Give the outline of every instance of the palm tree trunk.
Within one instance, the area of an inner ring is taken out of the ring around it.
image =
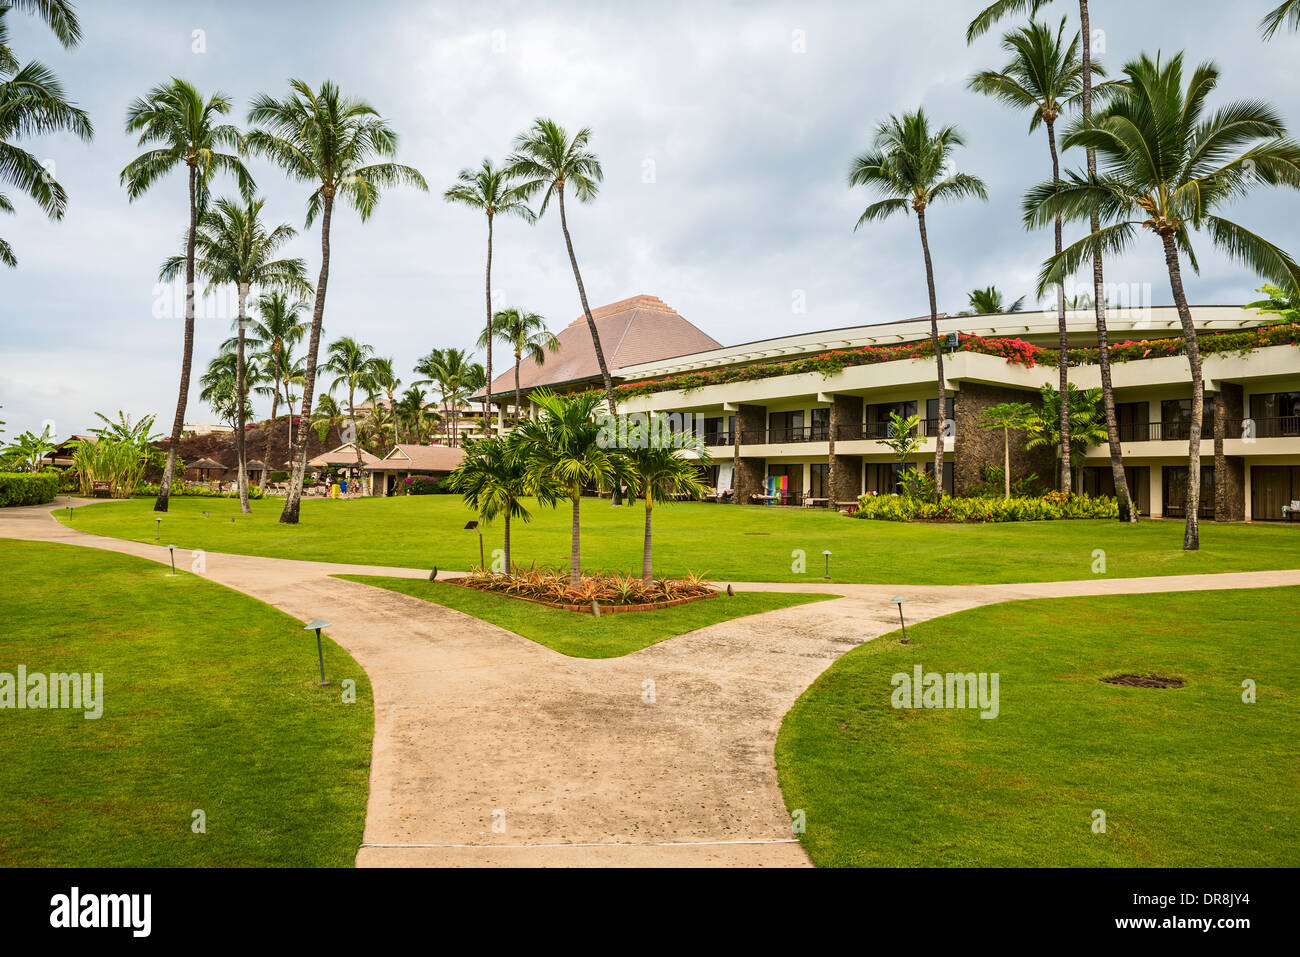
[[[1188,480],[1184,550],[1199,550],[1198,516],[1200,493],[1200,452],[1204,390],[1198,338],[1184,292],[1176,244],[1172,235],[1162,235],[1173,296],[1180,317],[1192,379],[1192,401],[1188,459]]]
[[[1069,412],[1068,405],[1068,356],[1069,342],[1065,308],[1065,289],[1063,281],[1057,289],[1059,393],[1061,397],[1059,421],[1061,468],[1059,480],[1061,491],[1068,495],[1072,492],[1072,479]],[[1054,129],[1054,120],[1045,120],[1052,163],[1053,184],[1059,189],[1060,178],[1059,161]],[[1059,256],[1063,247],[1062,231],[1063,227],[1062,216],[1058,209],[1055,217],[1054,230],[1055,253]]]
[[[580,583],[580,489],[575,488],[572,497],[572,511],[570,573],[570,584],[576,586]]]
[[[248,288],[247,283],[240,283],[238,290],[238,300],[236,366],[236,411],[237,423],[236,442],[240,507],[241,513],[250,514],[245,428],[247,414],[245,406],[245,335],[246,317],[245,313]]]
[[[923,206],[916,210],[925,264],[930,308],[932,343],[935,351],[937,382],[938,414],[941,423],[946,413],[946,399],[942,349],[939,338],[937,323],[937,303],[933,268],[925,222],[925,211]],[[936,499],[941,499],[943,492],[943,430],[940,426],[935,436],[935,452],[934,463],[936,487]]]
[[[1134,523],[1138,522],[1138,509],[1134,506],[1126,478],[1122,457],[1122,448],[1118,429],[1110,364],[1102,255],[1099,250],[1094,253],[1093,264],[1094,305],[1099,349],[1099,364],[1113,481],[1118,503],[1120,520]],[[1083,84],[1082,95],[1082,113],[1085,123],[1091,119],[1092,80],[1090,22],[1088,0],[1080,0]],[[1097,168],[1095,149],[1086,151],[1088,173],[1095,176]],[[1098,214],[1094,210],[1090,217],[1090,230],[1095,234],[1101,228]]]
[[[647,584],[653,582],[652,550],[652,514],[653,504],[651,491],[647,489],[645,497],[645,514],[643,554],[642,581]]]
[[[598,331],[588,303],[568,228],[564,197],[564,190],[562,184],[557,191],[562,229],[585,317],[588,326],[606,394],[608,409],[611,417],[617,414],[615,395],[611,376],[608,369]],[[616,482],[611,497],[611,505],[621,505],[621,490]]]
[[[398,419],[397,408],[393,393],[389,391],[388,397],[393,420],[394,444],[400,444],[400,438],[398,428]]]
[[[174,480],[179,446],[183,430],[191,372],[194,341],[195,311],[195,250],[197,223],[197,167],[191,163],[188,168],[189,224],[186,248],[186,287],[182,367],[179,388],[178,401],[169,442],[167,458],[154,507],[155,512],[167,512],[172,484]]]
[[[517,427],[521,418],[521,397],[520,376],[521,352],[516,349],[515,356],[514,374],[515,380],[515,397],[514,420]]]
[[[279,389],[279,382],[275,379],[273,393],[273,402],[271,418],[267,428],[267,436],[265,445],[264,460],[269,469],[271,462],[271,452],[273,435],[276,416],[278,411]]]
[[[354,438],[354,450],[356,454],[356,473],[360,476],[363,466],[360,435],[356,413],[354,388],[350,382],[349,387],[349,407],[352,431]],[[355,488],[356,480],[354,476],[353,488]]]
[[[504,513],[504,552],[505,574],[510,575],[512,571],[511,550],[511,532],[509,502]]]
[[[318,355],[328,281],[330,243],[329,239],[334,193],[327,191],[324,198],[321,226],[321,267],[317,284],[303,385],[302,414],[304,422],[309,422],[313,399]],[[300,503],[306,463],[305,429],[301,429],[292,441],[291,456],[293,472],[280,522],[286,524],[297,524],[299,520]],[[292,409],[290,409],[290,428],[292,431]]]
[[[486,383],[483,402],[483,434],[488,436],[490,402],[493,377],[492,372],[492,342],[493,338],[492,321],[491,274],[492,262],[493,230],[493,214],[488,212],[488,238],[487,261],[485,290],[487,313],[485,363]]]
[[[1009,452],[1009,428],[1004,428],[1004,498],[1009,499],[1011,496],[1011,472]]]

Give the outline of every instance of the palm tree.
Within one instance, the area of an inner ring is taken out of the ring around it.
[[[541,412],[538,418],[526,421],[513,433],[529,452],[526,468],[530,485],[539,490],[554,484],[562,490],[556,494],[570,498],[572,511],[570,573],[570,584],[577,586],[581,577],[580,542],[580,498],[584,485],[604,489],[616,484],[625,473],[620,455],[601,441],[602,428],[595,417],[601,398],[593,392],[566,397],[544,388],[531,396]]]
[[[517,188],[523,196],[530,197],[538,191],[544,191],[538,214],[543,215],[552,197],[557,198],[563,235],[604,386],[610,415],[617,413],[613,385],[596,325],[590,310],[568,227],[565,204],[565,188],[571,186],[573,195],[581,202],[590,202],[596,195],[604,174],[598,157],[586,148],[591,134],[590,128],[582,128],[571,139],[564,129],[548,118],[537,118],[531,128],[516,138],[514,152],[509,159],[511,175],[523,180]]]
[[[46,22],[62,46],[69,49],[77,45],[82,37],[81,27],[73,5],[69,0],[5,0],[4,9],[0,11],[0,16],[11,10],[31,13],[38,16]],[[7,49],[0,42],[0,51]]]
[[[93,126],[88,115],[68,101],[62,85],[48,68],[35,60],[21,66],[7,45],[8,35],[5,14],[15,7],[26,8],[41,14],[54,29],[65,46],[74,46],[81,34],[72,8],[62,0],[47,0],[43,2],[25,1],[0,5],[0,185],[9,184],[30,197],[52,221],[62,220],[66,207],[66,192],[35,155],[15,145],[13,141],[51,132],[70,132],[87,142],[93,138]],[[18,264],[11,246],[0,238],[0,262],[12,268]],[[13,202],[0,192],[0,212],[14,213]]]
[[[697,498],[706,493],[701,470],[709,467],[711,459],[701,440],[688,432],[665,437],[664,430],[638,423],[629,428],[628,448],[624,450],[630,487],[645,502],[642,578],[647,584],[653,580],[652,535],[652,513],[656,501],[671,502],[674,496],[685,495]],[[693,454],[695,458],[687,458],[683,452]]]
[[[980,412],[979,421],[981,427],[992,430],[1001,430],[1004,434],[1004,498],[1011,498],[1011,472],[1009,434],[1011,429],[1025,429],[1025,423],[1034,413],[1033,407],[1028,403],[1006,402],[989,407]]]
[[[167,511],[189,392],[194,343],[196,246],[199,219],[205,207],[210,180],[217,172],[233,173],[244,195],[251,195],[254,182],[237,154],[222,151],[222,147],[243,150],[243,140],[236,127],[217,121],[231,111],[231,98],[218,92],[206,100],[192,84],[174,77],[169,83],[158,86],[128,106],[126,132],[139,134],[137,145],[152,147],[128,164],[119,177],[131,202],[141,197],[165,175],[183,165],[187,174],[188,198],[188,227],[185,252],[185,306],[183,351],[178,400],[171,431],[167,459],[154,508],[158,512]]]
[[[265,200],[221,198],[203,213],[195,239],[195,272],[209,283],[235,285],[237,297],[236,337],[226,345],[233,347],[235,357],[236,440],[238,486],[242,513],[250,513],[245,435],[247,382],[245,353],[248,297],[253,286],[310,295],[311,288],[305,277],[306,265],[301,258],[276,258],[279,249],[297,234],[287,223],[268,229],[260,217]],[[164,263],[161,279],[172,281],[186,265],[186,256],[175,256]]]
[[[1286,0],[1269,13],[1259,24],[1264,40],[1270,39],[1285,21],[1291,30],[1300,30],[1300,0]]]
[[[1065,406],[1071,427],[1069,450],[1065,464],[1067,468],[1077,468],[1082,466],[1089,448],[1099,445],[1106,440],[1105,428],[1100,389],[1080,389],[1073,383],[1069,383],[1065,394],[1067,398],[1065,404],[1060,401],[1061,394],[1050,385],[1045,385],[1040,389],[1041,403],[1038,408],[1028,407],[1028,411],[1010,426],[1027,432],[1024,447],[1028,449],[1051,447],[1055,455],[1061,456],[1063,448],[1060,441],[1061,408]]]
[[[433,384],[440,393],[443,411],[448,418],[448,443],[454,446],[458,444],[458,407],[466,396],[472,394],[471,384],[477,381],[473,369],[474,365],[465,350],[449,347],[444,349],[435,349],[418,361],[415,367],[416,374],[425,377],[412,384],[419,386]]]
[[[1255,291],[1266,296],[1263,299],[1247,304],[1242,308],[1257,310],[1261,315],[1274,315],[1281,317],[1272,324],[1288,323],[1300,325],[1300,291],[1287,292],[1277,286],[1267,283]]]
[[[354,432],[358,432],[356,409],[356,394],[359,390],[371,400],[377,392],[375,380],[376,364],[373,346],[360,343],[351,337],[343,336],[329,345],[327,352],[327,359],[322,369],[336,374],[328,389],[331,395],[339,385],[345,385],[347,389],[349,415]],[[363,468],[361,443],[358,435],[354,444],[356,455],[356,467],[359,475]]]
[[[1137,523],[1139,511],[1133,506],[1124,471],[1114,396],[1109,348],[1104,280],[1104,265],[1102,251],[1098,247],[1093,256],[1093,292],[1089,308],[1093,309],[1096,323],[1099,355],[1098,360],[1113,479],[1119,501],[1119,517],[1122,522]],[[995,0],[970,23],[967,33],[968,44],[991,28],[998,21],[1008,16],[1028,13],[1031,19],[1051,0]],[[1081,116],[1085,124],[1092,120],[1092,79],[1091,26],[1089,0],[1079,0],[1081,48]],[[1096,174],[1096,152],[1089,148],[1086,153],[1088,174]],[[1100,221],[1094,214],[1089,223],[1091,232],[1096,233],[1100,227]]]
[[[486,339],[486,377],[489,384],[492,380],[492,342],[491,329],[493,316],[491,282],[494,219],[498,215],[519,217],[531,223],[535,220],[535,215],[527,204],[527,196],[520,186],[512,183],[515,174],[510,169],[500,169],[493,166],[490,159],[485,158],[478,169],[461,169],[455,183],[443,193],[444,199],[484,213],[487,219],[488,235],[485,290],[486,300],[486,322],[484,335]],[[490,387],[484,391],[483,410],[484,422],[489,418]]]
[[[989,315],[1022,312],[1025,296],[1021,296],[1012,303],[1007,304],[1001,291],[995,286],[990,286],[984,289],[976,289],[968,293],[968,300],[969,308],[956,314],[960,316],[970,316]]]
[[[1082,65],[1079,55],[1080,38],[1077,32],[1067,43],[1065,35],[1066,20],[1063,16],[1055,33],[1045,24],[1031,21],[1029,25],[1005,34],[1001,46],[1012,58],[1001,71],[982,71],[969,81],[970,88],[1015,108],[1030,111],[1029,133],[1045,128],[1051,160],[1053,182],[1060,182],[1060,165],[1056,137],[1056,121],[1081,99],[1083,86]],[[1065,291],[1063,283],[1057,290],[1059,390],[1063,392],[1067,389],[1069,359],[1069,337],[1066,319]],[[1062,470],[1059,478],[1061,490],[1068,495],[1072,490],[1072,477],[1064,450],[1069,448],[1069,423],[1064,406],[1061,411],[1060,433]],[[1063,246],[1062,220],[1059,214],[1054,221],[1054,252],[1059,254]],[[1099,63],[1090,65],[1094,74],[1105,76]]]
[[[540,315],[515,308],[498,311],[494,316],[492,326],[478,339],[480,349],[493,337],[510,346],[514,359],[515,395],[515,424],[520,420],[521,401],[520,372],[522,358],[526,355],[540,366],[544,364],[547,351],[555,353],[561,349],[559,339],[546,328],[545,321]]]
[[[375,358],[372,365],[371,376],[371,381],[375,389],[381,392],[387,397],[388,409],[392,416],[393,439],[395,444],[399,444],[397,412],[395,395],[402,383],[395,373],[393,358]]]
[[[303,373],[303,358],[293,356],[293,347],[302,341],[308,327],[299,319],[308,304],[300,300],[290,301],[285,293],[273,289],[257,298],[253,304],[259,314],[247,332],[248,341],[256,351],[256,356],[266,370],[268,380],[273,384],[271,421],[268,427],[264,460],[270,465],[272,432],[277,415],[280,396],[280,386],[284,386],[284,397],[288,411],[288,444],[291,449],[293,442],[293,418],[290,385],[295,382],[300,383]]]
[[[336,197],[342,196],[358,212],[363,223],[371,216],[385,187],[405,184],[427,191],[427,183],[415,168],[385,161],[397,154],[397,135],[373,107],[364,101],[343,97],[335,84],[326,80],[317,92],[300,79],[293,79],[289,95],[280,101],[261,93],[254,99],[248,121],[258,127],[247,135],[250,149],[278,164],[291,178],[315,185],[308,200],[306,223],[309,227],[319,215],[321,223],[321,265],[317,285],[302,390],[302,417],[309,420],[314,395],[318,356],[330,266],[330,229]],[[298,524],[307,447],[300,429],[291,452],[293,471],[280,522]]]
[[[431,434],[433,426],[439,421],[441,417],[427,409],[427,397],[423,389],[413,385],[406,390],[397,404],[397,417],[400,424],[406,429],[413,444],[424,444],[425,436]]]
[[[942,350],[939,342],[934,274],[926,225],[926,210],[932,203],[975,197],[987,201],[987,194],[983,181],[973,175],[947,170],[954,151],[965,143],[956,127],[948,126],[932,130],[924,110],[918,111],[890,117],[879,125],[874,138],[873,149],[856,157],[851,164],[848,178],[849,186],[870,186],[885,197],[866,208],[855,225],[855,231],[865,223],[885,219],[899,212],[905,213],[910,209],[916,213],[926,272],[930,309],[932,342],[936,361],[938,405],[941,419],[946,403]],[[943,436],[935,435],[935,470],[937,493],[941,497],[943,485]]]
[[[528,467],[527,447],[513,435],[475,440],[467,444],[465,457],[448,478],[448,485],[453,491],[461,493],[466,503],[477,512],[485,523],[489,523],[499,516],[503,518],[504,559],[506,574],[511,574],[513,569],[511,553],[511,520],[518,519],[528,523],[532,517],[522,501],[525,496],[536,493]],[[550,503],[544,483],[540,498]]]
[[[245,395],[241,399],[240,394],[238,361],[236,352],[223,350],[211,359],[205,371],[200,377],[200,399],[208,404],[222,421],[237,429],[240,411],[247,402],[247,383],[258,378],[260,373],[256,366],[249,365],[247,372],[248,377],[244,384]]]
[[[333,397],[327,393],[320,397],[313,411],[309,425],[316,431],[319,440],[322,444],[326,442],[328,434],[332,431],[341,429],[345,419],[344,412]]]
[[[1099,175],[1072,173],[1064,185],[1042,184],[1025,196],[1025,223],[1040,226],[1060,212],[1071,220],[1096,215],[1107,225],[1047,261],[1040,276],[1040,289],[1059,281],[1099,249],[1118,254],[1130,246],[1141,228],[1157,235],[1163,248],[1173,297],[1180,317],[1192,380],[1187,521],[1183,548],[1198,549],[1199,470],[1203,391],[1199,342],[1182,285],[1181,260],[1184,255],[1195,272],[1199,268],[1191,243],[1191,230],[1205,230],[1214,246],[1287,289],[1300,289],[1300,267],[1281,249],[1249,230],[1212,212],[1261,184],[1300,187],[1300,145],[1287,138],[1282,118],[1272,106],[1258,101],[1235,101],[1204,117],[1206,99],[1218,83],[1219,72],[1211,62],[1198,66],[1184,90],[1181,52],[1163,64],[1144,55],[1124,67],[1128,85],[1101,113],[1065,137],[1065,147],[1087,146],[1105,159],[1105,172]]]

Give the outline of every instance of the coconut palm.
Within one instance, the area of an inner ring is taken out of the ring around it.
[[[341,431],[346,417],[342,409],[329,393],[321,395],[313,410],[309,426],[316,431],[319,440],[323,445],[331,431]]]
[[[5,14],[18,5],[44,15],[66,46],[74,45],[81,33],[71,6],[58,0],[44,3],[0,4],[0,185],[10,185],[31,198],[51,220],[60,220],[66,211],[66,191],[35,155],[15,145],[14,141],[52,132],[70,132],[87,142],[93,137],[93,126],[87,114],[69,101],[60,82],[48,68],[35,60],[21,66],[7,45],[8,35]],[[18,264],[11,246],[0,238],[0,262],[12,268]],[[13,202],[0,191],[0,212],[14,213]]]
[[[351,337],[343,336],[329,345],[327,352],[327,359],[322,367],[323,371],[334,373],[335,377],[327,390],[331,395],[339,385],[346,386],[350,422],[354,433],[358,432],[356,408],[356,396],[359,390],[369,400],[373,400],[377,391],[375,377],[376,371],[376,359],[371,345],[358,342]],[[363,467],[361,443],[358,436],[354,444],[356,455],[356,467],[359,475]]]
[[[982,71],[970,79],[969,88],[1030,114],[1029,133],[1041,128],[1045,129],[1051,160],[1053,181],[1060,181],[1060,163],[1056,137],[1056,124],[1059,118],[1081,101],[1083,89],[1083,66],[1079,55],[1080,39],[1078,32],[1066,40],[1066,20],[1063,16],[1055,33],[1047,24],[1032,21],[1026,26],[1004,34],[1001,45],[1011,58],[1000,71]],[[1066,319],[1065,291],[1063,282],[1055,292],[1058,321],[1058,364],[1059,388],[1063,393],[1067,389],[1069,358],[1069,337]],[[1068,495],[1072,490],[1072,478],[1065,450],[1069,447],[1069,423],[1064,406],[1061,411],[1060,433],[1062,469],[1058,487]],[[1054,222],[1054,252],[1059,254],[1063,247],[1063,223],[1058,214]],[[1104,76],[1104,70],[1094,62],[1090,68],[1095,75]]]
[[[1273,324],[1287,323],[1300,324],[1300,292],[1287,292],[1275,285],[1266,284],[1255,291],[1266,297],[1246,305],[1242,308],[1257,310],[1261,315],[1277,315],[1279,319],[1273,320]]]
[[[212,358],[199,380],[201,400],[208,403],[220,420],[238,430],[241,410],[246,405],[248,386],[260,376],[260,370],[251,365],[247,367],[244,383],[245,394],[241,402],[239,366],[237,355],[234,351],[222,351]]]
[[[1261,21],[1260,26],[1264,39],[1271,39],[1274,33],[1286,22],[1291,30],[1300,30],[1300,0],[1286,0],[1274,9]]]
[[[522,405],[520,381],[520,369],[523,356],[527,356],[540,366],[544,364],[547,351],[555,353],[560,351],[560,343],[557,337],[546,328],[545,321],[540,315],[515,308],[510,308],[496,312],[490,329],[480,336],[478,345],[483,348],[486,341],[494,337],[510,347],[514,358],[515,400],[515,424],[519,422]]]
[[[532,486],[540,490],[553,484],[561,490],[555,494],[570,499],[572,509],[570,574],[570,584],[578,586],[581,576],[580,528],[580,501],[583,488],[590,485],[602,490],[614,486],[626,473],[621,456],[602,441],[602,428],[595,416],[602,399],[593,392],[566,397],[544,388],[531,396],[541,413],[537,418],[526,421],[513,433],[529,452],[527,459],[527,475]]]
[[[137,145],[151,147],[127,165],[119,177],[133,203],[171,171],[184,166],[188,190],[188,228],[185,247],[185,304],[183,352],[178,400],[171,431],[167,459],[153,510],[167,511],[189,391],[194,342],[196,251],[198,223],[205,206],[210,181],[219,171],[233,174],[245,196],[253,191],[253,181],[236,152],[222,152],[223,148],[242,151],[244,142],[236,127],[218,121],[231,110],[231,99],[219,92],[206,99],[189,82],[175,78],[129,104],[125,131],[139,134]]]
[[[397,405],[397,417],[400,426],[406,430],[408,438],[413,444],[424,444],[427,437],[431,436],[434,427],[441,418],[438,414],[428,409],[428,401],[425,391],[417,386],[410,386],[403,394]]]
[[[12,10],[33,14],[43,19],[63,46],[70,49],[78,44],[82,37],[81,27],[73,5],[69,0],[5,0],[0,12],[0,16]],[[0,52],[7,48],[0,43]]]
[[[969,308],[958,312],[958,316],[968,316],[989,315],[1020,312],[1023,308],[1025,296],[1020,297],[1011,303],[1007,304],[1001,291],[995,286],[990,286],[984,289],[976,289],[968,293],[968,300]]]
[[[271,457],[271,439],[278,409],[282,385],[288,414],[288,447],[293,445],[293,418],[290,388],[293,383],[300,383],[304,370],[302,357],[293,357],[293,347],[302,341],[308,327],[300,319],[308,304],[301,300],[291,300],[284,292],[273,289],[254,300],[253,305],[257,313],[247,331],[247,338],[273,387],[271,391],[272,403],[271,419],[268,429],[264,459],[269,465]]]
[[[427,191],[427,183],[415,168],[387,161],[397,153],[397,135],[369,103],[343,96],[336,84],[326,80],[317,91],[301,80],[293,79],[289,94],[280,101],[263,93],[254,98],[248,121],[257,127],[248,134],[248,147],[281,167],[290,178],[314,184],[308,200],[306,223],[309,227],[319,215],[321,226],[321,264],[318,278],[302,388],[302,418],[309,419],[315,391],[318,356],[330,266],[330,230],[335,201],[340,196],[366,221],[372,215],[386,186],[408,185]],[[307,445],[300,429],[291,452],[293,470],[280,522],[298,524]]]
[[[603,179],[603,171],[598,157],[587,148],[591,133],[590,128],[582,128],[571,139],[565,130],[552,120],[538,117],[530,129],[516,137],[515,150],[508,160],[510,173],[521,181],[518,188],[522,196],[529,197],[540,191],[544,194],[537,215],[543,215],[552,197],[557,198],[563,235],[601,375],[610,414],[617,412],[613,385],[596,325],[590,310],[567,223],[565,200],[566,186],[581,203],[593,200]]]
[[[249,514],[248,483],[245,426],[247,420],[246,343],[248,297],[253,287],[293,292],[299,295],[310,295],[312,289],[306,279],[306,264],[301,258],[277,258],[280,248],[297,234],[287,223],[268,229],[261,216],[265,200],[221,198],[203,213],[195,239],[195,273],[209,283],[234,285],[237,297],[236,336],[225,344],[235,355],[236,445],[238,483],[241,511]],[[166,281],[174,280],[186,265],[186,256],[175,256],[164,263],[161,278]]]
[[[1047,261],[1040,276],[1040,289],[1060,281],[1099,249],[1116,254],[1128,249],[1142,229],[1159,238],[1183,330],[1192,381],[1189,475],[1199,475],[1203,390],[1199,342],[1185,296],[1181,270],[1183,256],[1196,272],[1198,268],[1190,232],[1204,230],[1214,246],[1286,289],[1300,289],[1300,268],[1283,250],[1240,225],[1215,214],[1215,210],[1260,185],[1300,187],[1300,145],[1288,138],[1280,115],[1271,105],[1257,101],[1235,101],[1206,116],[1206,100],[1217,84],[1220,73],[1211,62],[1197,67],[1184,89],[1181,53],[1164,63],[1143,56],[1124,67],[1128,84],[1104,110],[1064,138],[1065,147],[1087,146],[1104,160],[1104,171],[1096,176],[1072,173],[1063,185],[1046,183],[1032,189],[1025,199],[1025,223],[1031,227],[1050,221],[1059,210],[1068,220],[1097,216],[1105,226]],[[1191,481],[1183,549],[1199,548],[1197,514],[1200,483]]]
[[[949,170],[950,161],[957,148],[964,145],[964,140],[956,127],[948,126],[932,129],[923,110],[890,117],[878,126],[871,150],[856,157],[851,164],[848,177],[849,186],[869,186],[885,197],[866,207],[855,225],[855,230],[866,223],[885,219],[897,213],[916,212],[926,273],[930,310],[932,343],[935,352],[938,402],[941,416],[946,405],[942,350],[939,341],[937,321],[938,315],[934,276],[926,223],[926,210],[934,203],[972,197],[988,200],[984,182],[973,175]],[[943,437],[935,435],[935,469],[937,496],[943,493]]]
[[[1090,308],[1094,313],[1098,344],[1098,362],[1108,436],[1108,443],[1113,479],[1118,500],[1120,521],[1136,524],[1139,518],[1138,509],[1133,505],[1123,466],[1122,451],[1115,405],[1106,313],[1103,254],[1099,248],[1093,255],[1093,293],[1082,308]],[[1049,0],[995,0],[969,24],[967,35],[968,44],[1002,18],[1027,12],[1032,19]],[[1090,122],[1092,115],[1092,39],[1089,0],[1079,0],[1081,46],[1080,50],[1082,87],[1080,105],[1083,122]],[[1096,174],[1096,152],[1090,149],[1086,153],[1088,174]],[[1089,222],[1091,232],[1096,233],[1100,227],[1100,220],[1094,215]]]
[[[448,487],[462,495],[466,503],[488,524],[499,516],[503,519],[504,564],[506,574],[511,574],[513,569],[511,550],[511,521],[517,519],[528,523],[532,516],[523,503],[524,498],[537,492],[528,467],[527,446],[514,435],[473,440],[467,443],[464,459],[448,478]],[[543,493],[539,498],[550,503],[545,482],[541,487]]]
[[[492,342],[491,329],[493,317],[491,279],[494,219],[498,216],[515,216],[530,222],[535,221],[535,215],[528,206],[525,191],[514,182],[515,175],[511,170],[494,167],[490,159],[485,158],[478,169],[463,169],[459,172],[456,182],[443,193],[444,199],[476,210],[486,215],[488,231],[485,290],[486,302],[485,344],[480,340],[486,351],[486,377],[489,384],[492,379]],[[490,393],[489,389],[484,391],[483,414],[485,423],[489,415]]]
[[[1080,389],[1073,383],[1069,383],[1065,394],[1068,398],[1064,404],[1071,426],[1069,452],[1066,462],[1066,468],[1077,468],[1082,466],[1088,450],[1106,441],[1106,434],[1100,389]],[[1010,425],[1026,432],[1024,449],[1050,447],[1058,457],[1063,449],[1060,440],[1061,394],[1050,385],[1045,385],[1040,390],[1041,402],[1038,408],[1030,407],[1028,412]]]
[[[393,358],[374,358],[372,366],[371,381],[375,389],[382,393],[387,399],[387,410],[391,415],[394,445],[399,442],[395,395],[402,383],[395,373]]]
[[[448,421],[448,438],[451,445],[458,445],[458,412],[460,403],[475,390],[470,386],[478,381],[473,368],[474,364],[465,350],[450,347],[443,349],[435,349],[416,363],[415,373],[423,377],[412,384],[419,386],[433,384],[440,393],[443,412]]]
[[[645,506],[642,573],[643,582],[650,583],[653,579],[652,534],[652,514],[656,502],[672,502],[675,496],[683,495],[698,498],[707,492],[701,470],[710,467],[711,458],[700,439],[689,433],[665,434],[666,430],[647,423],[639,423],[628,428],[628,446],[624,451],[630,490],[643,499]]]

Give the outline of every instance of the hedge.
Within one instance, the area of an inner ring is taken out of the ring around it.
[[[860,497],[858,510],[853,515],[858,518],[891,521],[925,521],[967,523],[991,523],[1077,519],[1118,519],[1117,499],[1108,497],[1074,496],[1067,499],[1014,497],[1009,499],[998,497],[957,498],[945,495],[939,502],[893,495],[879,496],[865,495]]]
[[[58,492],[60,477],[56,472],[40,472],[38,473],[0,473],[0,507],[44,504],[52,501]]]
[[[234,491],[226,492],[219,492],[211,488],[203,486],[189,486],[176,481],[172,486],[170,496],[178,497],[239,498],[237,487]],[[133,493],[133,497],[156,497],[159,492],[159,483],[150,483],[138,486]],[[249,484],[249,500],[261,500],[265,494],[260,486]]]

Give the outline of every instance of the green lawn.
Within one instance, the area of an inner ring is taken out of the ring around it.
[[[620,657],[656,643],[716,623],[777,609],[839,597],[834,595],[748,592],[650,611],[605,614],[600,617],[551,608],[538,604],[446,583],[402,578],[342,575],[337,577],[405,594],[463,612],[530,639],[568,656],[584,658],[605,658]]]
[[[1271,589],[1022,602],[977,609],[908,628],[911,645],[900,645],[896,634],[861,645],[840,659],[802,696],[784,720],[775,751],[786,806],[806,812],[805,849],[822,866],[1290,866],[1300,863],[1300,766],[1294,745],[1300,720],[1300,660],[1294,640],[1300,588]],[[891,707],[892,676],[921,664],[927,672],[998,672],[1000,714],[988,721],[973,710],[904,710]],[[1180,690],[1117,687],[1098,680],[1118,673],[1156,673],[1186,680]],[[1257,682],[1257,703],[1242,703],[1242,682]],[[1093,833],[1093,811],[1105,811],[1106,833]]]
[[[363,670],[332,641],[324,646],[330,687],[319,688],[314,636],[303,631],[301,623],[252,599],[191,574],[168,577],[166,568],[150,561],[74,546],[0,540],[0,566],[6,570],[0,605],[5,637],[0,645],[0,671],[103,673],[103,714],[94,721],[73,710],[3,710],[0,720],[0,866],[351,866],[361,839],[366,805],[373,720],[371,691]],[[356,703],[342,702],[341,682],[355,681]],[[206,812],[206,833],[193,833],[193,810]]]
[[[1202,524],[1202,550],[1184,554],[1180,522],[1145,521],[1134,528],[1103,520],[985,525],[900,524],[852,519],[827,511],[686,503],[655,509],[656,574],[677,575],[692,570],[725,581],[819,581],[824,570],[823,550],[832,550],[832,581],[931,584],[989,583],[1220,572],[1300,567],[1300,526]],[[150,498],[100,504],[54,512],[60,521],[88,532],[139,541],[172,543],[184,548],[310,560],[464,570],[479,562],[478,537],[462,528],[473,516],[455,496],[418,496],[350,501],[305,500],[299,526],[279,525],[280,499],[252,502],[252,516],[240,516],[234,499],[174,498],[158,532]],[[639,572],[644,514],[641,505],[612,507],[607,500],[587,499],[582,507],[584,568]],[[568,566],[569,511],[534,507],[534,522],[514,524],[514,561]],[[500,523],[485,532],[488,561],[501,536]],[[1105,573],[1094,573],[1097,549],[1105,552]],[[805,553],[805,571],[794,571],[796,549]]]

